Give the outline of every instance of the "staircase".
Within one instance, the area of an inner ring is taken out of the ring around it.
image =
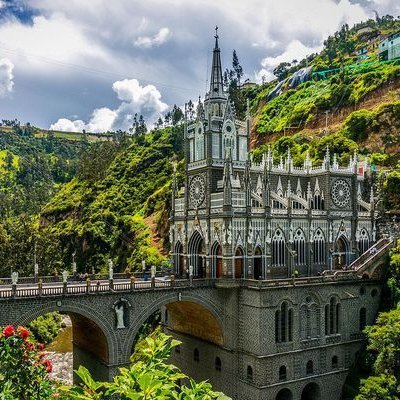
[[[334,275],[342,275],[347,273],[356,274],[365,278],[379,277],[381,271],[380,267],[384,265],[386,261],[386,257],[389,253],[389,251],[395,240],[391,238],[382,238],[372,246],[358,258],[354,262],[350,264],[347,271],[336,271]]]

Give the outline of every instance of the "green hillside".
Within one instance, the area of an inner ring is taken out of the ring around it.
[[[168,222],[170,203],[170,189],[172,169],[171,159],[174,154],[181,154],[183,127],[171,127],[132,139],[127,139],[118,144],[107,142],[95,145],[83,162],[77,177],[67,184],[44,208],[41,214],[41,224],[51,230],[52,234],[59,238],[62,246],[68,250],[69,254],[76,251],[78,266],[82,269],[99,271],[106,268],[108,257],[114,260],[117,270],[121,271],[139,268],[143,259],[150,263],[161,264],[168,250]],[[154,237],[158,235],[166,239],[156,243]]]

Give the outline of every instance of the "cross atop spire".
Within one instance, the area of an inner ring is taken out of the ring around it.
[[[218,32],[218,26],[216,26],[215,31],[215,46],[213,50],[213,56],[211,72],[210,86],[210,90],[208,96],[210,98],[225,98],[223,90],[223,84],[222,71],[220,51],[218,41],[219,37]]]

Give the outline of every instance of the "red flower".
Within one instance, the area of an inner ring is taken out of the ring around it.
[[[26,341],[30,334],[29,330],[28,330],[24,328],[20,329],[19,333],[21,337],[24,341]]]
[[[38,349],[39,351],[43,351],[45,347],[46,346],[42,343],[39,343],[38,345]]]
[[[30,342],[26,342],[25,345],[26,350],[30,351],[35,350],[34,344]]]
[[[52,371],[52,364],[50,360],[46,359],[42,361],[42,364],[45,368],[47,373],[51,373]]]
[[[10,325],[8,325],[3,329],[3,333],[6,338],[10,337],[10,336],[14,335],[15,331],[15,330],[14,326]]]

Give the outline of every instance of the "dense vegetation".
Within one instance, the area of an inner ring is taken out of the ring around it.
[[[396,32],[400,29],[400,20],[387,16],[356,25],[350,29],[346,25],[333,36],[328,38],[324,43],[324,50],[319,54],[314,54],[299,62],[295,60],[285,66],[277,66],[276,73],[278,79],[287,79],[282,87],[284,93],[267,102],[268,95],[276,82],[261,86],[255,96],[251,96],[253,109],[256,113],[257,122],[255,126],[256,132],[261,134],[279,132],[289,128],[296,129],[311,128],[318,117],[323,115],[324,111],[337,112],[340,108],[356,105],[373,91],[397,80],[400,76],[400,61],[395,61],[388,63],[378,62],[377,49],[380,35]],[[323,74],[314,74],[312,79],[295,88],[290,88],[288,78],[292,73],[307,65],[311,66],[314,73],[322,71],[331,71]],[[368,58],[364,61],[360,61],[355,51],[366,46],[368,47]],[[363,35],[358,32],[363,28],[370,29],[369,35]]]
[[[114,398],[125,399],[134,399],[197,400],[230,399],[221,393],[214,392],[211,385],[207,382],[196,382],[184,374],[176,367],[166,363],[172,348],[181,344],[158,331],[137,343],[129,367],[121,368],[118,374],[111,383],[94,381],[87,369],[81,366],[77,372],[82,381],[82,385],[71,387],[60,387],[57,383],[50,380],[48,375],[52,370],[52,363],[44,357],[43,346],[31,339],[29,330],[21,327],[17,329],[9,325],[3,329],[0,339],[0,399],[5,400],[57,399],[70,400],[105,400]]]
[[[5,127],[0,128],[0,270],[1,276],[9,276],[11,269],[17,270],[23,275],[33,272],[35,247],[37,256],[37,261],[41,268],[41,273],[45,273],[57,266],[57,260],[53,256],[60,250],[57,242],[50,232],[39,229],[39,220],[38,215],[41,209],[63,185],[76,175],[79,156],[91,145],[85,140],[71,140],[57,137],[50,133],[37,138],[36,129],[28,124],[23,127],[16,121],[12,121]]]
[[[43,226],[48,226],[54,236],[58,238],[62,247],[66,250],[66,264],[72,252],[76,253],[78,268],[99,271],[107,266],[107,259],[112,258],[118,271],[131,270],[139,267],[142,259],[152,264],[161,264],[168,244],[168,221],[170,205],[170,190],[172,171],[172,158],[176,153],[181,156],[183,128],[178,126],[165,128],[137,138],[127,139],[120,143],[106,142],[98,143],[90,149],[77,176],[62,189],[44,208],[41,214],[41,222]],[[153,225],[165,240],[156,247],[152,245],[149,225]]]

